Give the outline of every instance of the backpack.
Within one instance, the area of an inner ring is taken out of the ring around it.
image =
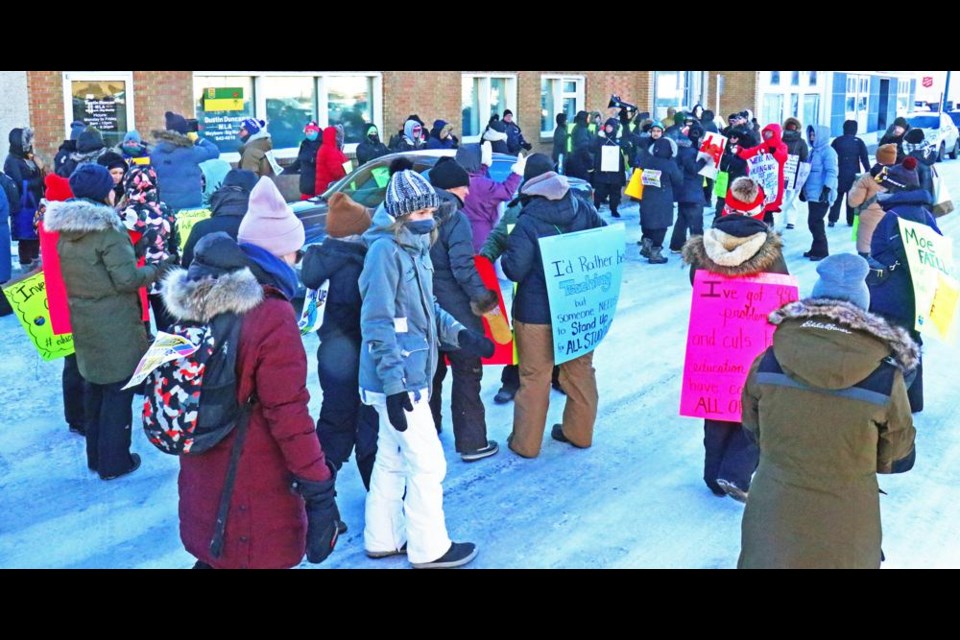
[[[232,313],[223,313],[204,323],[182,322],[171,328],[172,333],[191,342],[182,348],[183,355],[163,363],[147,375],[144,396],[143,427],[149,441],[160,450],[171,455],[190,456],[201,455],[219,443],[236,428],[237,436],[234,442],[218,511],[215,532],[211,544],[212,557],[221,557],[227,514],[236,474],[237,465],[243,446],[255,397],[251,397],[241,405],[237,400],[236,362],[242,318]]]

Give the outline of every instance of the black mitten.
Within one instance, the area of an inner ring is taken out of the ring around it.
[[[295,478],[294,487],[304,498],[307,517],[306,552],[309,563],[320,563],[328,557],[335,547],[338,537],[340,515],[335,499],[335,486],[336,470],[328,463],[332,475],[328,480],[316,482]]]
[[[463,329],[458,334],[458,342],[462,350],[473,355],[483,358],[489,358],[495,353],[495,344],[488,338],[482,334],[468,329]]]
[[[391,424],[397,431],[402,432],[407,429],[407,421],[405,416],[405,412],[413,412],[413,407],[407,391],[398,393],[387,396],[386,400],[388,415]]]

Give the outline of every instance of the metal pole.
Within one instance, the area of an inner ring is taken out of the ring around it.
[[[951,71],[948,70],[946,73],[946,77],[944,90],[941,105],[940,111],[942,112],[946,111],[945,103],[949,98],[949,91],[951,75]]]

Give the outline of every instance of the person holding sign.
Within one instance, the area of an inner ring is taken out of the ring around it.
[[[507,446],[525,459],[537,457],[540,451],[547,418],[554,361],[553,333],[546,281],[539,244],[541,238],[606,226],[592,205],[574,196],[565,177],[544,169],[550,166],[550,159],[535,153],[536,160],[528,164],[520,194],[523,207],[513,231],[507,236],[507,248],[501,259],[501,265],[506,276],[518,284],[512,308],[519,363],[520,387],[515,398],[514,422]],[[581,448],[591,447],[598,402],[598,396],[592,351],[560,365],[560,383],[567,396],[562,423],[553,426],[551,436],[556,440]]]
[[[44,219],[45,230],[59,233],[57,249],[66,290],[79,372],[87,384],[85,392],[85,416],[88,467],[106,481],[130,473],[140,466],[139,456],[130,453],[133,389],[122,390],[148,347],[138,290],[153,283],[173,265],[170,261],[137,268],[133,246],[120,218],[113,208],[113,180],[105,167],[89,163],[80,165],[70,177],[69,184],[75,198],[64,202],[49,202]]]
[[[829,256],[817,268],[820,278],[814,286],[811,298],[790,303],[769,315],[776,328],[771,346],[758,356],[751,367],[742,395],[742,424],[759,445],[760,459],[744,513],[738,568],[879,568],[882,558],[879,489],[876,474],[903,473],[913,468],[915,434],[904,381],[917,364],[918,350],[906,331],[867,311],[870,295],[864,280],[869,268],[864,259],[853,254]]]
[[[747,162],[739,154],[740,150],[756,146],[751,128],[741,124],[728,126],[723,132],[727,139],[726,147],[720,161],[717,184],[722,187],[722,194],[718,191],[716,215],[722,215],[730,186],[739,178],[749,175]],[[736,122],[744,122],[743,118],[737,116]],[[726,180],[721,177],[725,172]]]
[[[765,126],[761,132],[762,143],[750,149],[740,149],[738,155],[742,158],[749,161],[762,154],[767,158],[772,156],[776,163],[775,173],[756,177],[765,186],[766,199],[764,207],[764,221],[772,226],[774,222],[772,213],[780,211],[784,188],[784,168],[788,154],[786,144],[781,140],[782,132],[780,125],[776,123],[772,123]],[[751,168],[758,165],[747,163]]]
[[[797,118],[791,117],[784,120],[782,139],[787,148],[788,162],[794,157],[793,164],[797,165],[797,173],[787,180],[785,175],[784,195],[781,205],[781,209],[786,229],[794,229],[796,220],[795,200],[800,189],[795,186],[799,176],[799,164],[808,162],[809,151],[806,142],[803,138],[803,130],[801,122]]]
[[[617,134],[620,124],[618,118],[611,118],[606,121],[603,130],[604,136],[598,137],[596,149],[594,153],[594,170],[592,176],[592,180],[594,188],[594,204],[597,209],[609,195],[611,217],[620,218],[618,210],[621,199],[621,190],[626,185],[624,154],[620,144],[617,140]]]
[[[811,147],[810,162],[810,173],[801,192],[801,199],[808,201],[808,227],[812,236],[811,249],[802,255],[815,262],[821,260],[829,254],[828,241],[826,234],[824,220],[830,207],[837,197],[838,177],[838,157],[836,152],[829,144],[829,128],[823,125],[807,125],[807,137]]]
[[[640,221],[642,234],[640,254],[648,259],[649,264],[662,264],[667,262],[667,257],[662,255],[663,243],[667,230],[673,223],[673,205],[683,184],[683,176],[674,158],[678,150],[675,142],[665,137],[658,137],[650,146],[650,153],[641,154],[640,165],[644,185],[643,198],[640,204]]]
[[[683,247],[683,261],[690,265],[691,284],[698,269],[730,278],[742,277],[765,273],[790,274],[782,253],[782,242],[779,235],[761,220],[744,215],[733,213],[714,219],[713,226],[703,234],[691,237]],[[703,479],[710,490],[719,497],[728,495],[739,501],[745,501],[759,457],[759,450],[744,430],[742,423],[704,419],[704,442],[705,453]]]
[[[930,211],[933,204],[933,196],[921,187],[916,169],[916,159],[908,156],[902,163],[884,172],[882,185],[889,192],[880,196],[878,202],[885,212],[872,236],[870,258],[871,271],[867,280],[871,295],[869,310],[883,317],[892,323],[907,330],[918,345],[923,345],[921,334],[915,328],[916,316],[916,299],[910,267],[899,226],[898,218],[929,227],[939,234],[943,235]],[[922,354],[918,358],[915,378],[909,386],[908,392],[912,413],[923,411]]]
[[[435,227],[433,214],[440,201],[429,181],[414,170],[402,170],[393,174],[387,187],[384,204],[375,212],[370,229],[363,236],[368,249],[360,279],[362,340],[359,381],[362,402],[375,408],[379,416],[378,450],[366,503],[364,546],[368,557],[379,558],[405,554],[416,569],[463,566],[475,558],[478,551],[473,543],[452,543],[448,534],[443,509],[443,479],[446,473],[446,463],[429,404],[440,342],[488,358],[494,351],[494,344],[484,336],[464,327],[435,302],[428,240]]]
[[[341,179],[347,174],[344,164],[348,162],[348,158],[338,147],[336,142],[337,130],[332,125],[323,130],[322,138],[323,142],[317,153],[315,183],[316,193],[321,194],[325,192],[331,184]]]

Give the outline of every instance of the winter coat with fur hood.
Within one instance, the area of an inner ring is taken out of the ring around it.
[[[294,476],[311,481],[326,481],[330,476],[308,407],[310,397],[306,387],[307,360],[293,307],[275,288],[260,283],[246,264],[246,256],[227,234],[215,234],[198,245],[196,259],[189,272],[178,268],[164,279],[162,290],[166,306],[176,318],[204,322],[220,313],[233,312],[242,315],[236,366],[238,403],[255,398],[231,498],[221,557],[214,559],[209,551],[236,430],[203,455],[180,456],[179,509],[181,540],[189,553],[216,568],[287,568],[300,564],[305,552],[306,517],[303,499],[290,488]],[[204,267],[215,267],[221,275],[204,275]]]
[[[507,238],[507,247],[501,258],[501,265],[508,278],[517,283],[517,290],[512,309],[514,319],[525,323],[550,325],[552,321],[539,242],[539,238],[606,226],[593,205],[571,193],[566,177],[549,172],[527,181],[521,191],[521,200],[524,204],[517,220],[516,226]]]
[[[85,199],[71,199],[66,202],[48,202],[43,224],[46,230],[59,233],[57,248],[63,280],[65,284],[74,342],[79,370],[84,379],[95,384],[105,385],[128,380],[148,347],[138,290],[155,281],[159,269],[155,264],[137,268],[137,260],[127,231],[113,208]]]
[[[915,433],[903,376],[917,367],[919,350],[906,331],[845,301],[821,298],[792,302],[769,316],[776,329],[771,346],[753,362],[743,392],[743,425],[759,444],[760,458],[743,517],[739,568],[879,568],[881,560],[881,524],[877,473],[900,473],[913,467]]]
[[[174,131],[163,131],[155,130],[153,134],[157,141],[151,156],[151,162],[157,174],[161,199],[175,211],[187,208],[200,208],[203,202],[202,185],[202,172],[199,166],[202,162],[219,157],[220,153],[218,147],[208,140],[199,137],[195,143],[186,136]]]
[[[784,120],[782,139],[787,148],[788,155],[798,155],[799,161],[804,162],[808,161],[809,150],[806,141],[803,136],[803,127],[799,120],[791,117]],[[791,123],[796,127],[792,130],[787,128]]]
[[[33,152],[33,128],[13,128],[8,136],[9,152],[4,162],[3,171],[13,182],[16,187],[18,196],[23,197],[23,182],[26,181],[28,189],[34,197],[36,205],[43,198],[44,192],[43,173],[32,159],[27,159],[26,155]],[[16,202],[10,202],[12,212],[19,209],[19,197]]]
[[[237,168],[253,171],[259,177],[275,175],[267,155],[273,149],[271,137],[265,127],[255,134],[251,134],[240,147],[241,158]]]
[[[764,273],[790,274],[782,252],[783,243],[779,235],[760,220],[742,215],[729,215],[716,218],[712,228],[707,229],[702,236],[692,236],[684,245],[682,253],[684,262],[690,265],[690,280],[693,285],[696,270],[701,269],[729,277],[749,276]]]

